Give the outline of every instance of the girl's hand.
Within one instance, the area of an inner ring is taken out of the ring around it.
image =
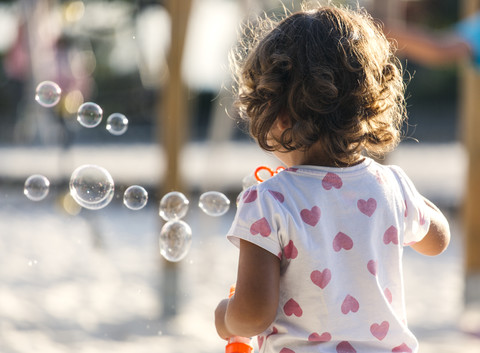
[[[429,230],[426,236],[419,242],[410,246],[416,251],[424,255],[433,256],[440,254],[447,248],[450,241],[450,231],[448,222],[440,210],[432,202],[425,198],[425,202],[429,208],[431,221]]]
[[[228,340],[228,338],[232,336],[228,331],[225,325],[225,315],[229,300],[230,299],[223,299],[218,305],[215,311],[215,324],[217,331],[218,335],[223,339]]]

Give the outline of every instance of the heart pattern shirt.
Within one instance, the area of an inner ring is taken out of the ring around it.
[[[427,206],[411,181],[399,167],[380,165],[368,157],[360,164],[345,168],[298,166],[284,170],[273,177],[246,190],[239,198],[238,211],[226,237],[238,247],[241,239],[251,242],[279,257],[281,261],[280,299],[276,317],[269,329],[257,337],[261,353],[307,353],[321,352],[344,353],[391,352],[418,352],[418,342],[407,326],[403,289],[402,268],[403,247],[419,242],[428,231],[430,220]]]

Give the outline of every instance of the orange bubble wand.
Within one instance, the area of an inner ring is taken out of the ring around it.
[[[270,177],[272,177],[282,171],[285,170],[285,167],[281,166],[277,167],[277,169],[276,170],[272,170],[272,169],[266,166],[260,166],[255,170],[254,175],[255,177],[258,182],[262,182],[266,180],[260,176],[260,173],[264,171],[268,172],[270,175]]]

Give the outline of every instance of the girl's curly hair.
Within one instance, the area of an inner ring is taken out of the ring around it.
[[[329,157],[336,163],[351,163],[358,153],[364,150],[371,155],[380,156],[394,148],[399,143],[401,124],[406,118],[404,91],[405,87],[400,61],[395,57],[393,48],[379,27],[365,11],[327,6],[292,14],[279,22],[266,18],[260,20],[255,29],[248,27],[249,33],[234,51],[231,59],[236,85],[235,105],[241,118],[248,123],[250,133],[264,150],[272,151],[281,147],[286,150],[307,149],[319,140]],[[292,124],[275,143],[271,144],[269,132],[279,114],[288,114]]]

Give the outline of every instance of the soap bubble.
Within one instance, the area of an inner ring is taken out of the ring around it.
[[[186,222],[179,220],[172,220],[165,223],[161,230],[159,240],[160,253],[167,261],[176,262],[182,260],[187,254],[190,248],[192,240],[192,232],[190,226]]]
[[[106,127],[107,131],[113,135],[121,135],[125,133],[127,131],[128,127],[128,120],[126,116],[120,113],[112,113],[107,119]]]
[[[223,193],[215,191],[210,191],[202,194],[199,199],[199,204],[200,209],[208,215],[213,216],[221,216],[225,214],[228,210],[230,206],[230,201]]]
[[[177,191],[173,191],[163,196],[160,202],[160,206],[159,213],[162,218],[167,221],[179,219],[183,218],[186,214],[188,210],[189,204],[189,200],[185,196],[185,195]]]
[[[24,185],[24,193],[26,197],[33,201],[39,201],[44,199],[48,195],[50,183],[48,179],[44,175],[35,174],[27,178]]]
[[[243,190],[244,190],[254,185],[256,185],[259,183],[258,181],[253,174],[249,174],[242,179],[242,186]]]
[[[81,105],[78,110],[77,115],[77,121],[83,126],[87,128],[92,128],[98,126],[102,120],[103,114],[102,108],[98,104],[91,102],[86,102]]]
[[[101,167],[94,165],[84,165],[79,167],[72,173],[69,184],[71,196],[82,207],[93,210],[101,209],[109,204],[113,198],[114,194],[114,183],[113,179],[107,170]]]
[[[52,107],[56,105],[60,101],[61,95],[61,89],[57,83],[50,81],[43,81],[37,85],[35,93],[35,99],[38,103],[44,107]]]
[[[137,185],[132,185],[125,190],[123,198],[123,202],[125,206],[132,210],[139,210],[143,208],[147,204],[148,198],[148,194],[146,190],[142,187]]]

